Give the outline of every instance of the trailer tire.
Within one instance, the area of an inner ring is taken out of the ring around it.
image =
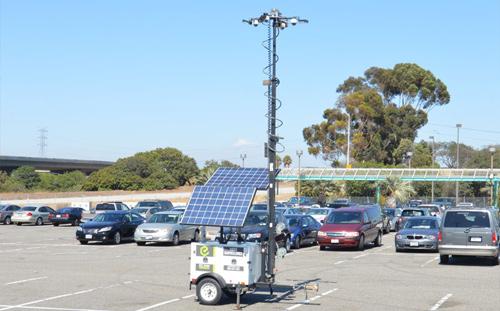
[[[197,297],[201,305],[215,305],[219,303],[222,297],[222,289],[218,281],[210,277],[208,277],[201,280],[196,286],[196,291]]]

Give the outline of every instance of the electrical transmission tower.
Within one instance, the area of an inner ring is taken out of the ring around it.
[[[38,130],[39,134],[38,138],[39,140],[39,156],[41,157],[45,157],[46,150],[47,144],[47,135],[48,131],[46,128],[42,128]]]

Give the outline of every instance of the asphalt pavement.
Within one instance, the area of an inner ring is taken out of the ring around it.
[[[189,291],[189,245],[171,246],[151,246],[139,247],[132,243],[117,245],[104,245],[98,244],[80,245],[74,238],[75,227],[29,226],[0,226],[0,310],[34,310],[79,311],[106,310],[112,311],[181,310],[233,310],[235,302],[227,298],[222,305],[213,307],[199,305],[194,299],[194,289]],[[363,251],[320,251],[317,246],[306,247],[289,253],[285,258],[277,260],[278,280],[274,297],[265,289],[242,297],[242,309],[247,310],[477,310],[500,310],[500,266],[491,266],[487,260],[472,258],[453,258],[450,265],[440,265],[437,253],[418,252],[394,253],[394,233],[384,236],[382,247],[370,247]],[[319,290],[308,292],[308,298],[302,288],[291,294],[292,285],[308,280],[318,280]]]

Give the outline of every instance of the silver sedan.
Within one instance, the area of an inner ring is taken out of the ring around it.
[[[17,211],[13,213],[11,221],[17,225],[28,224],[33,224],[37,225],[50,224],[50,218],[55,214],[54,210],[47,206],[34,206],[28,206],[24,207]]]
[[[156,213],[145,223],[137,227],[135,231],[134,238],[138,246],[142,246],[149,242],[169,242],[177,246],[182,241],[198,241],[200,234],[199,228],[196,226],[182,225],[179,222],[184,212],[172,211],[168,211],[166,212],[162,212]]]

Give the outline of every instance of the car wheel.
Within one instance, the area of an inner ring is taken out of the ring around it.
[[[175,246],[179,245],[179,233],[177,232],[175,232],[173,238],[172,242]]]
[[[376,240],[375,238],[374,244],[377,248],[378,247],[382,245],[382,234],[380,231],[377,235]]]
[[[358,249],[359,251],[363,251],[365,246],[365,240],[364,235],[361,235],[359,241],[357,250]]]
[[[449,262],[449,256],[447,255],[440,255],[440,264],[448,264]]]
[[[116,232],[114,236],[113,237],[113,243],[117,245],[121,243],[121,236],[120,232]]]
[[[195,230],[193,241],[194,242],[199,242],[200,240],[200,232],[197,230]]]
[[[496,266],[500,264],[500,260],[499,256],[495,256],[497,257],[493,257],[492,260],[492,265],[495,266]]]
[[[20,222],[16,223],[17,226],[21,226],[22,224],[23,223],[18,223]]]
[[[301,245],[301,237],[299,236],[297,236],[294,243],[293,248],[295,249],[299,249]]]
[[[88,244],[88,241],[86,241],[80,240],[79,242],[81,243],[79,244],[86,245]]]
[[[400,248],[396,247],[395,250],[398,254],[399,253],[402,251]]]
[[[7,216],[4,220],[4,224],[7,225],[8,225],[12,224],[11,219],[11,217]]]
[[[324,246],[320,245],[320,249],[321,251],[326,250],[326,246]]]
[[[289,236],[287,236],[285,240],[285,248],[287,252],[287,253],[291,251],[291,241]]]
[[[35,225],[39,226],[43,225],[43,220],[40,216],[39,219],[38,217],[35,223]]]
[[[57,223],[53,223],[53,227],[54,226],[56,227],[60,225]]]
[[[146,242],[137,242],[135,243],[139,246],[145,246],[146,244]]]
[[[79,219],[75,219],[72,223],[72,226],[78,226],[80,223]]]
[[[198,301],[203,305],[214,305],[218,304],[221,299],[222,295],[222,290],[220,285],[215,279],[211,278],[205,278],[197,284],[196,289]]]

